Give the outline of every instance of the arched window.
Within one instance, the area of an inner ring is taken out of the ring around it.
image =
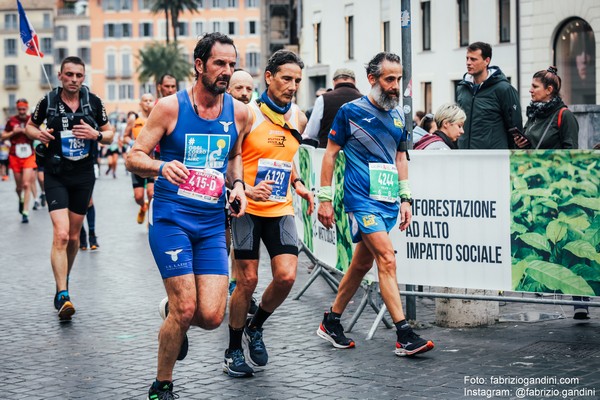
[[[591,27],[585,20],[578,18],[567,20],[556,35],[554,47],[554,61],[562,80],[561,94],[566,104],[596,104],[596,73],[595,37]]]

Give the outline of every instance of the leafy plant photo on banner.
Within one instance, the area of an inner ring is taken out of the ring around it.
[[[600,295],[600,161],[598,152],[582,150],[566,151],[549,151],[514,151],[511,155],[511,216],[512,286],[515,291],[560,293],[564,294],[596,296]]]

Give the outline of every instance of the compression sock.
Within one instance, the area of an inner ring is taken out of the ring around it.
[[[229,345],[228,349],[231,350],[242,349],[242,338],[244,330],[243,328],[237,329],[233,328],[229,325]]]
[[[410,328],[410,326],[407,322],[406,319],[404,319],[400,321],[393,324],[396,326],[398,332],[399,331],[405,330]]]
[[[87,209],[86,219],[87,217],[88,226],[90,233],[95,232],[95,216],[96,218],[95,212],[95,208],[93,204]]]
[[[262,328],[263,324],[272,313],[266,311],[259,305],[258,309],[248,325],[249,328],[253,329]]]
[[[340,322],[342,314],[334,313],[330,307],[330,311],[327,318],[329,322],[333,322],[335,321]]]
[[[157,378],[153,384],[153,388],[161,390],[168,386],[172,384],[172,381],[158,381]]]

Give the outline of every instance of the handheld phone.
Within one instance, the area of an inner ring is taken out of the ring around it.
[[[234,213],[236,214],[240,212],[241,203],[239,199],[235,198],[232,202],[229,202],[230,193],[231,193],[228,189],[226,193],[227,199],[227,201],[229,205],[230,210]]]
[[[512,135],[515,140],[515,141],[519,138],[525,140],[528,146],[531,146],[531,142],[529,140],[519,129],[515,127],[516,128],[511,128],[509,131]]]

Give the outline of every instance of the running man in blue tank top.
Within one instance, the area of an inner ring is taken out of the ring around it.
[[[127,169],[143,177],[157,176],[154,197],[149,210],[149,240],[151,249],[163,280],[168,297],[160,304],[159,311],[165,320],[159,332],[158,364],[156,379],[149,389],[148,399],[166,398],[173,390],[172,375],[175,362],[184,358],[187,353],[187,331],[192,324],[209,330],[216,329],[224,319],[228,282],[228,264],[225,237],[225,202],[239,201],[239,209],[231,212],[233,217],[243,216],[247,203],[245,195],[241,157],[241,142],[251,126],[251,114],[247,106],[225,93],[236,63],[237,51],[232,40],[221,33],[209,33],[199,40],[194,51],[196,81],[192,87],[162,99],[155,106],[127,159]],[[160,141],[161,160],[156,160],[149,156]],[[232,190],[226,199],[225,182]]]
[[[396,224],[399,211],[401,220],[399,228],[404,231],[410,223],[412,202],[408,179],[407,133],[403,116],[398,106],[400,97],[400,81],[402,77],[402,66],[398,55],[383,52],[376,55],[367,66],[367,75],[371,88],[369,95],[347,103],[338,111],[331,129],[321,169],[321,186],[318,196],[319,200],[318,219],[328,229],[334,227],[333,195],[331,187],[333,171],[338,153],[343,149],[346,157],[346,167],[344,173],[344,206],[349,218],[353,242],[357,244],[348,270],[341,281],[336,298],[329,312],[326,312],[317,332],[318,336],[330,342],[335,348],[353,348],[356,344],[351,338],[347,338],[340,322],[341,315],[356,292],[366,274],[372,267],[374,260],[377,264],[381,295],[397,328],[396,356],[405,356],[426,352],[434,347],[433,342],[422,339],[415,333],[405,319],[397,282],[395,252],[388,233]]]

